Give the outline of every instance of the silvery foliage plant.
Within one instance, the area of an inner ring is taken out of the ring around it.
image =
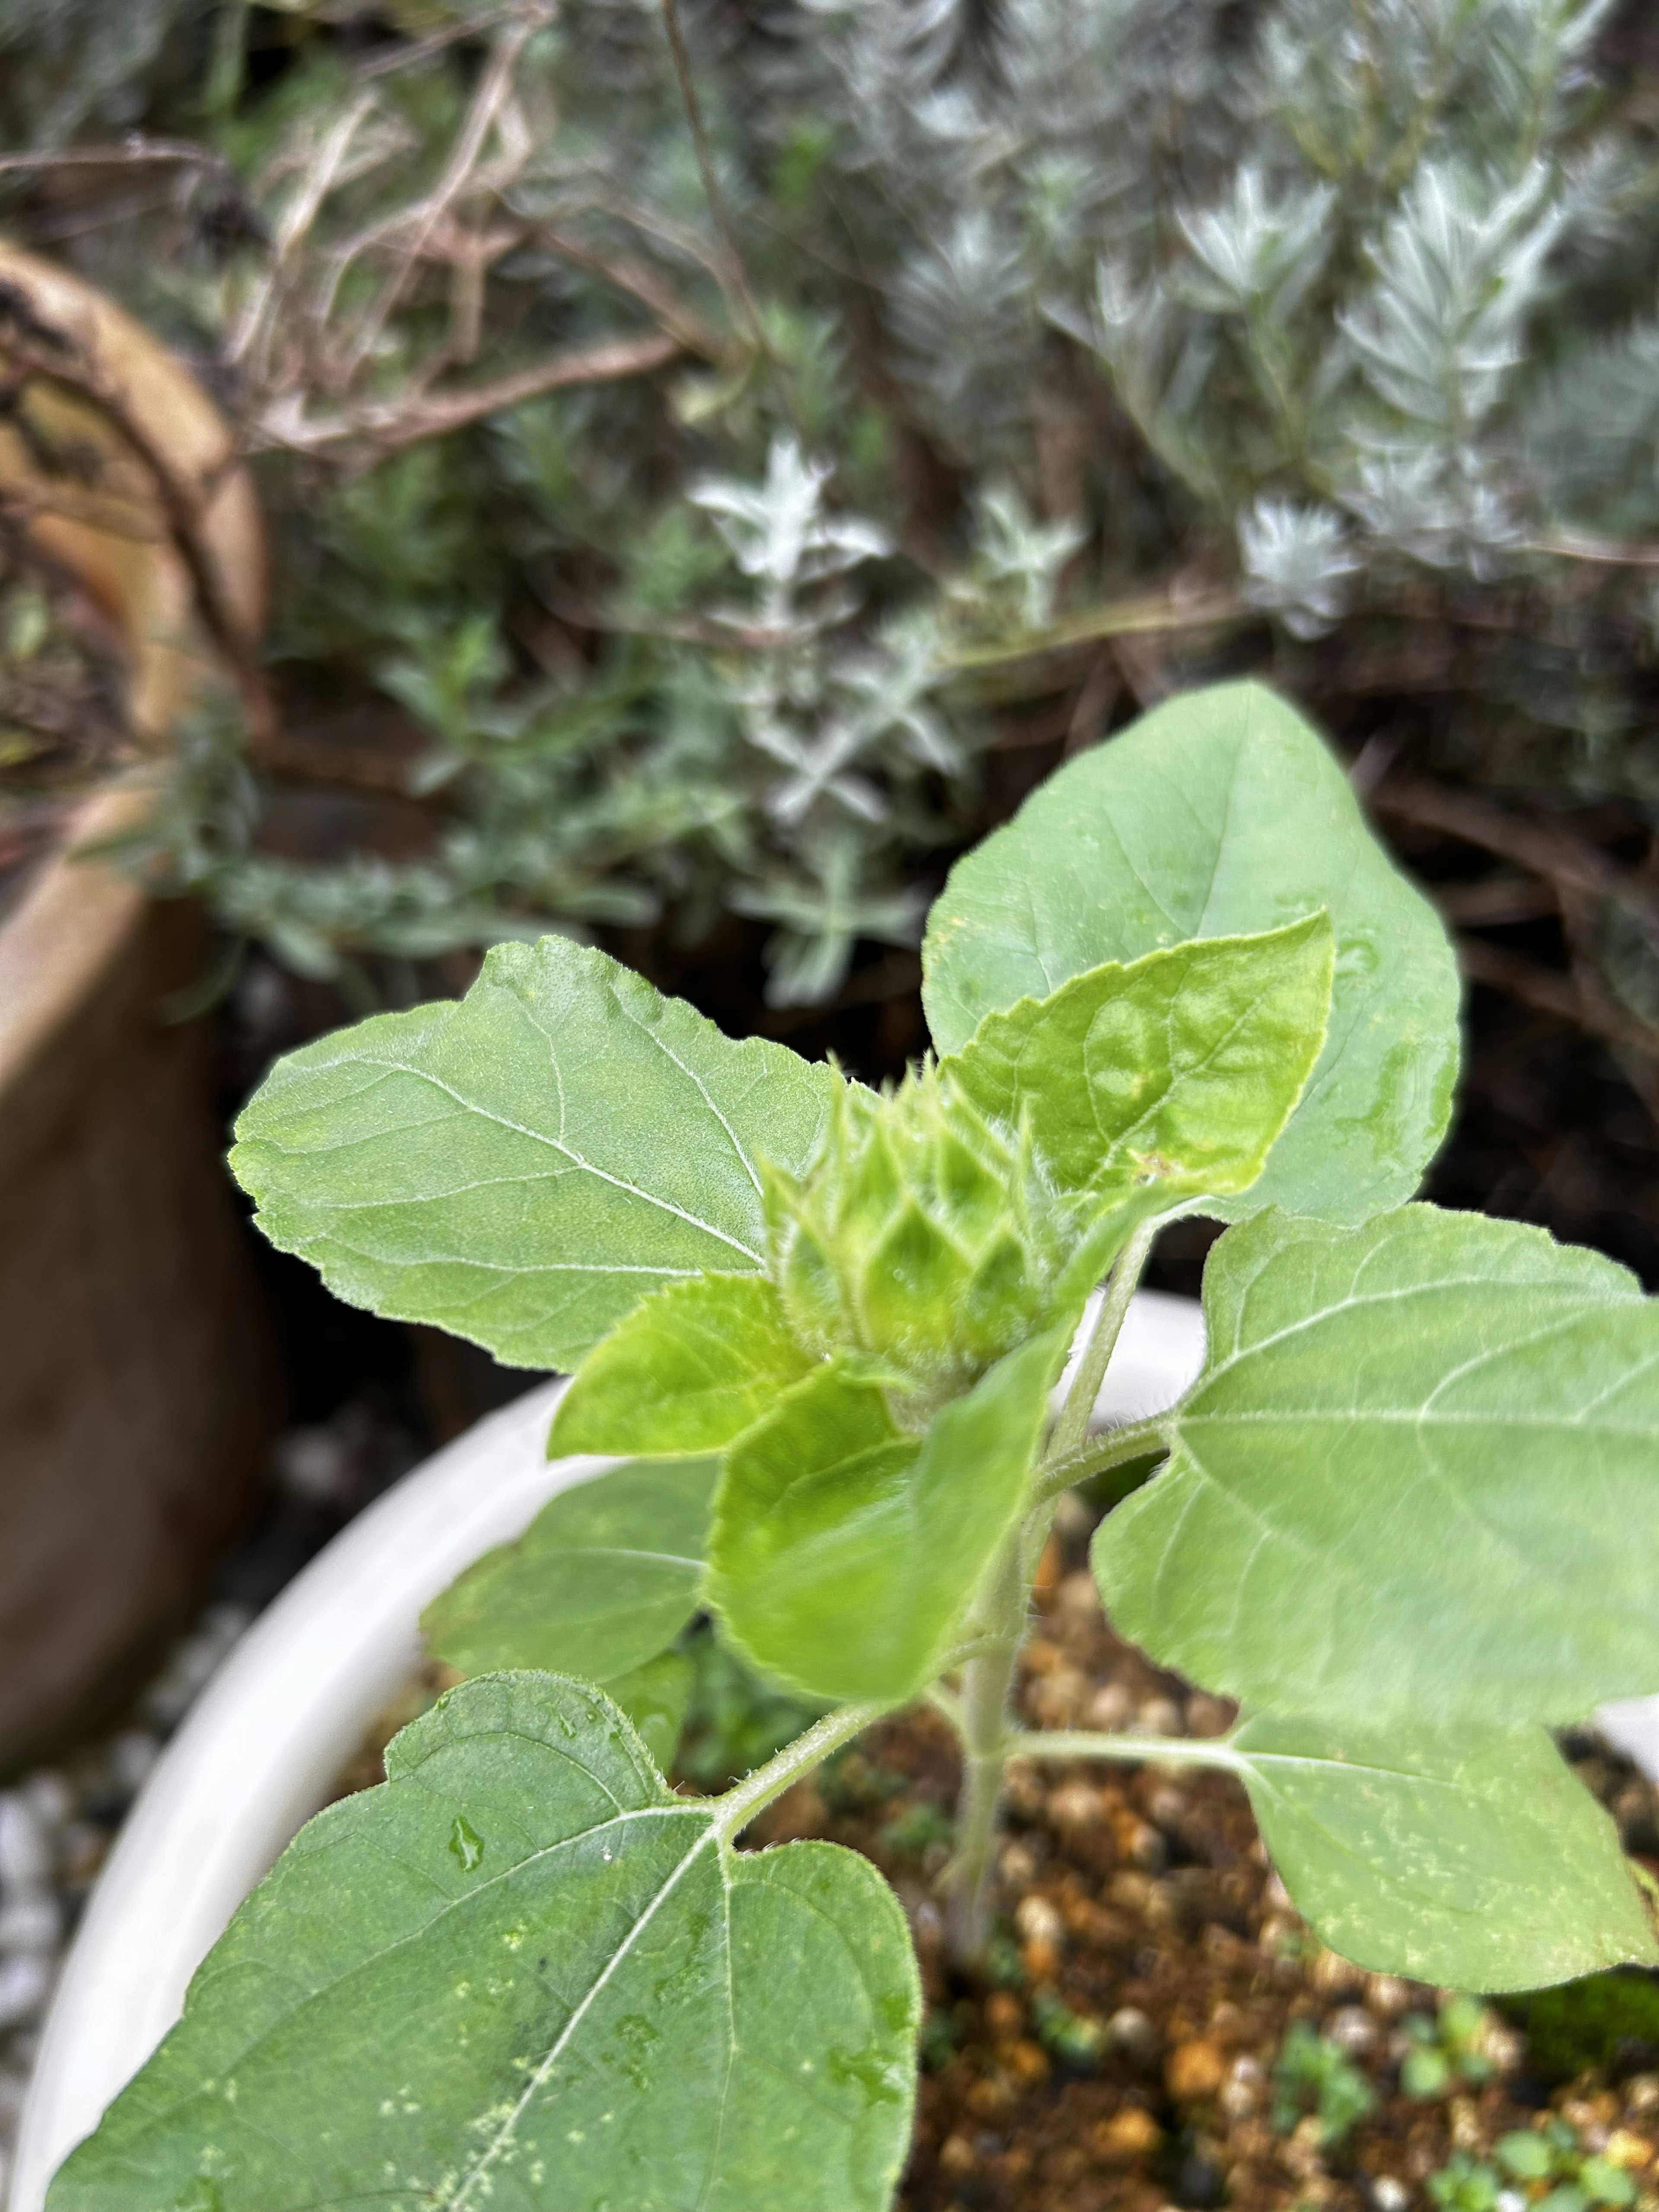
[[[336,976],[367,951],[405,961],[550,929],[656,926],[686,944],[731,908],[766,924],[767,997],[779,1006],[834,1001],[860,946],[915,942],[939,853],[979,817],[978,750],[1012,732],[997,710],[1088,682],[1075,648],[1128,630],[1237,632],[1258,653],[1263,614],[1296,641],[1381,622],[1407,656],[1450,621],[1527,639],[1539,672],[1497,680],[1495,704],[1577,738],[1576,775],[1642,784],[1640,676],[1659,518],[1659,319],[1651,246],[1658,181],[1640,88],[1620,83],[1610,0],[775,0],[742,31],[702,0],[681,6],[724,218],[715,220],[658,9],[634,0],[513,0],[475,11],[475,40],[409,34],[347,82],[343,55],[309,18],[276,99],[250,83],[223,139],[252,216],[242,242],[189,262],[105,247],[94,270],[168,330],[187,316],[249,412],[240,429],[302,554],[282,595],[283,648],[335,683],[391,691],[422,731],[433,835],[418,855],[299,859],[268,834],[234,732],[191,738],[156,840],[174,878],[301,973]],[[83,55],[82,114],[117,53],[156,44],[183,0],[0,0],[0,40],[43,129],[65,127],[52,70]],[[676,359],[647,375],[550,391],[465,432],[401,443],[385,422],[428,392],[538,367],[541,338],[638,342],[657,322]],[[433,231],[423,210],[447,148],[478,162],[462,240],[520,240],[407,294],[407,259],[381,272],[400,307],[383,329],[363,252]],[[480,321],[436,337],[441,303],[482,285]],[[301,460],[319,441],[339,472],[329,491]],[[498,130],[465,119],[499,75]],[[215,9],[234,56],[246,10]],[[1549,623],[1516,600],[1552,589]],[[1493,685],[1475,655],[1466,697]]]
[[[931,1698],[958,1732],[963,1781],[947,1895],[951,1941],[969,1970],[987,1947],[1002,1779],[1009,1759],[1182,1759],[1239,1778],[1291,1898],[1326,1943],[1364,1967],[1480,1990],[1535,1986],[1659,1953],[1611,1823],[1564,1765],[1550,1735],[1610,1697],[1659,1691],[1659,1309],[1619,1266],[1527,1226],[1411,1202],[1449,1119],[1458,1051],[1456,975],[1437,918],[1376,846],[1323,742],[1272,692],[1237,685],[1179,697],[1061,769],[955,870],[927,921],[925,997],[936,1054],[881,1093],[768,1041],[734,1042],[601,953],[556,937],[495,951],[466,999],[375,1017],[281,1061],[242,1115],[234,1163],[268,1235],[353,1302],[466,1335],[513,1364],[574,1370],[548,1448],[592,1457],[520,1542],[481,1560],[428,1613],[430,1647],[464,1679],[391,1744],[385,1783],[319,1814],[242,1907],[194,1980],[182,2021],[56,2179],[51,2212],[270,2212],[272,2206],[881,2212],[906,2158],[921,1996],[904,1912],[870,1863],[822,1841],[743,1850],[749,1823],[789,1784],[880,1718]],[[1231,1733],[1210,1741],[1018,1728],[1009,1693],[1056,1500],[1082,1484],[1101,1515],[1091,1563],[1111,1622],[1153,1658],[1240,1707]],[[1090,1419],[1134,1284],[1161,1224],[1196,1210],[1228,1224],[1206,1265],[1205,1369],[1170,1412],[1100,1434]],[[679,1795],[665,1781],[686,1694],[688,1624],[704,1615],[751,1665],[823,1709],[796,1741],[720,1796]]]
[[[1017,0],[987,20],[961,1],[796,0],[809,75],[841,125],[833,158],[890,213],[895,326],[924,420],[976,463],[1018,437],[1019,392],[1044,380],[1043,325],[1065,331],[1093,354],[1147,447],[1177,484],[1234,538],[1244,599],[1312,637],[1341,617],[1364,574],[1427,568],[1484,579],[1572,549],[1570,526],[1651,526],[1659,502],[1639,450],[1654,422],[1652,280],[1643,258],[1639,305],[1600,337],[1594,287],[1621,291],[1655,183],[1638,140],[1607,107],[1596,55],[1613,0],[1273,0],[1249,15],[1204,0]],[[1639,471],[1646,507],[1617,490],[1627,465]],[[1596,388],[1593,417],[1578,403],[1586,374]]]

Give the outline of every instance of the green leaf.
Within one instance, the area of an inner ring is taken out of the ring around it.
[[[258,1203],[259,1224],[273,1243],[312,1261],[338,1296],[396,1318],[434,1323],[482,1344],[510,1364],[568,1368],[651,1289],[702,1272],[759,1273],[766,1253],[758,1157],[799,1171],[815,1148],[838,1076],[765,1040],[732,1043],[702,1017],[598,951],[555,937],[495,947],[465,999],[373,1018],[281,1060],[240,1117],[231,1167]]]
[[[695,1665],[684,1651],[668,1650],[624,1674],[606,1680],[605,1692],[634,1725],[654,1764],[665,1774],[672,1767],[695,1686]]]
[[[783,2202],[808,2212],[884,2212],[908,2144],[920,1993],[898,1902],[866,1861],[824,1843],[738,1856],[720,1838],[717,1805],[672,1796],[614,1705],[581,1684],[513,1674],[462,1686],[393,1741],[386,1785],[332,1806],[307,1826],[237,1916],[193,1981],[183,2021],[57,2177],[51,2212],[160,2212],[210,2183],[216,2212],[273,2212],[273,2207],[462,2212],[744,2212]]]
[[[905,1699],[937,1675],[977,1584],[1021,1511],[1051,1387],[1071,1332],[1056,1329],[1007,1354],[965,1395],[946,1404],[919,1439],[895,1425],[881,1389],[830,1364],[795,1386],[726,1453],[711,1539],[709,1595],[736,1641],[764,1668],[815,1695],[847,1699]]]
[[[720,1462],[713,1458],[699,1462],[633,1462],[556,1495],[518,1540],[489,1551],[428,1606],[422,1620],[434,1656],[468,1675],[524,1667],[573,1674],[608,1686],[655,1657],[672,1642],[699,1607],[709,1508]]]
[[[1087,971],[1042,1000],[1024,1000],[1007,1013],[988,1013],[965,1047],[941,1066],[983,1112],[1016,1125],[1028,1114],[1036,1148],[1063,1189],[1158,1180],[1170,1192],[1234,1193],[1254,1182],[1295,1107],[1322,1045],[1331,1003],[1334,943],[1328,918],[1322,911],[1283,929],[1255,936],[1203,940]]]
[[[1443,1985],[1487,1991],[1542,1987],[1626,1960],[1659,1961],[1659,1953],[1608,1817],[1576,1780],[1542,1728],[1446,1731],[1259,1718],[1249,1719],[1232,1738],[1264,1841],[1296,1905],[1329,1947],[1365,1968]]]
[[[1243,683],[1173,699],[1119,737],[1066,764],[1030,796],[1016,817],[957,864],[931,915],[924,949],[924,997],[932,1032],[942,1053],[960,1052],[988,1013],[1048,997],[1075,975],[1189,940],[1270,931],[1324,908],[1336,933],[1335,990],[1324,1048],[1299,1105],[1249,1199],[1215,1210],[1241,1215],[1277,1202],[1297,1212],[1356,1223],[1410,1196],[1447,1127],[1456,1066],[1458,987],[1454,957],[1437,918],[1371,837],[1340,766],[1304,720],[1268,690]]]
[[[1095,1568],[1116,1626],[1164,1663],[1261,1710],[1417,1723],[1572,1722],[1607,1698],[1659,1691],[1659,1309],[1616,1264],[1520,1224],[1412,1206],[1350,1233],[1273,1214],[1229,1231],[1213,1249],[1206,1273],[1206,1368],[1164,1427],[1174,1447],[1167,1468],[1108,1518],[1095,1540]]]
[[[556,1413],[548,1446],[550,1456],[580,1452],[702,1452],[720,1449],[751,1425],[783,1389],[801,1378],[811,1364],[787,1331],[777,1292],[769,1281],[759,1276],[710,1275],[670,1285],[646,1298],[589,1353]]]

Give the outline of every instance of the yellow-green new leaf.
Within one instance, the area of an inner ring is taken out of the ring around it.
[[[1062,1188],[1082,1189],[1156,1179],[1171,1193],[1233,1194],[1254,1183],[1295,1108],[1323,1045],[1331,1002],[1334,939],[1324,911],[1260,935],[1192,941],[1126,964],[1109,963],[1074,977],[1049,996],[987,1015],[967,1045],[941,1067],[983,1112],[1016,1125],[1027,1115],[1039,1152]]]
[[[1543,1728],[1450,1730],[1255,1718],[1230,1740],[1268,1850],[1297,1909],[1331,1948],[1365,1968],[1446,1986],[1486,1991],[1539,1988],[1626,1961],[1659,1962],[1659,1951],[1611,1820],[1571,1775]]]
[[[988,1012],[1049,997],[1074,975],[1188,941],[1267,931],[1325,908],[1336,943],[1334,995],[1322,1051],[1295,1112],[1249,1194],[1217,1201],[1216,1212],[1242,1216],[1273,1203],[1296,1212],[1357,1223],[1411,1196],[1447,1127],[1457,1062],[1458,977],[1453,952],[1437,915],[1369,831],[1342,768],[1308,723],[1286,702],[1258,684],[1231,684],[1178,696],[1060,769],[1030,796],[1015,817],[957,863],[930,915],[923,951],[925,1007],[939,1051],[960,1052]]]
[[[1071,1332],[1050,1332],[1005,1357],[964,1396],[945,1405],[919,1439],[896,1427],[880,1389],[830,1365],[797,1385],[726,1453],[710,1543],[709,1595],[735,1640],[764,1668],[826,1699],[902,1701],[937,1676],[981,1577],[1019,1516],[1052,1383]]]
[[[759,1273],[766,1253],[760,1158],[798,1171],[814,1151],[839,1077],[770,1042],[727,1040],[711,1023],[599,951],[555,937],[495,947],[465,998],[374,1018],[281,1060],[241,1115],[231,1163],[272,1243],[311,1261],[340,1297],[398,1319],[434,1323],[480,1343],[510,1364],[568,1369],[651,1289],[705,1272]]]
[[[665,1651],[699,1607],[709,1510],[719,1462],[629,1462],[558,1494],[542,1510],[521,1539],[487,1553],[427,1607],[422,1625],[433,1655],[465,1674],[528,1668],[572,1674],[610,1686]]]
[[[1104,1522],[1094,1546],[1095,1569],[1115,1624],[1162,1662],[1257,1710],[1393,1724],[1571,1723],[1607,1698],[1659,1692],[1659,1306],[1616,1264],[1525,1225],[1414,1205],[1350,1232],[1273,1213],[1231,1230],[1212,1249],[1204,1282],[1208,1347],[1204,1373],[1163,1427],[1172,1446],[1168,1467]]]
[[[549,1456],[580,1452],[670,1454],[718,1451],[750,1425],[786,1388],[802,1378],[811,1364],[787,1329],[777,1291],[760,1276],[710,1275],[668,1285],[643,1300],[586,1357],[556,1411],[548,1443]]]
[[[463,1685],[392,1741],[385,1785],[334,1805],[308,1825],[240,1911],[193,1981],[183,2020],[55,2179],[50,2212],[126,2212],[210,2204],[217,2212],[330,2207],[336,2212],[745,2212],[785,2203],[800,2212],[885,2212],[908,2147],[920,1991],[902,1910],[872,1865],[821,1842],[739,1856],[722,1838],[718,1805],[671,1794],[615,1705],[586,1686],[541,1674],[504,1674]]]

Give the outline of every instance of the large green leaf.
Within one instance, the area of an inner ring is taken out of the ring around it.
[[[428,1606],[422,1629],[434,1655],[468,1675],[512,1668],[539,1668],[610,1685],[665,1650],[699,1607],[711,1498],[720,1462],[712,1457],[700,1462],[629,1462],[557,1494],[540,1512],[521,1538],[487,1553]]]
[[[1296,1905],[1330,1947],[1364,1967],[1453,1987],[1487,1990],[1540,1987],[1626,1960],[1659,1961],[1659,1954],[1611,1821],[1569,1771],[1542,1728],[1449,1732],[1253,1718],[1231,1740],[1267,1847]]]
[[[711,1275],[668,1285],[642,1301],[587,1356],[556,1411],[549,1442],[550,1455],[587,1451],[667,1453],[718,1451],[757,1419],[782,1389],[802,1378],[811,1363],[787,1328],[778,1293],[769,1280],[759,1276]]]
[[[309,1824],[240,1911],[193,1981],[183,2020],[53,2183],[51,2212],[748,2212],[784,2203],[806,2212],[884,2212],[908,2142],[919,1997],[906,1925],[897,1902],[867,1862],[823,1843],[739,1856],[721,1842],[714,1807],[672,1796],[616,1710],[599,1692],[560,1679],[520,1674],[465,1684],[393,1741],[386,1785],[331,1807]]]
[[[1017,1124],[1026,1115],[1044,1162],[1063,1188],[1100,1187],[1156,1176],[1173,1191],[1236,1192],[1254,1182],[1292,1111],[1322,1047],[1331,1001],[1334,942],[1328,918],[1322,911],[1278,931],[1253,936],[1197,941],[1077,975],[1049,997],[987,1015],[965,1048],[942,1066],[983,1111]]]
[[[1231,1231],[1213,1249],[1204,1281],[1208,1346],[1205,1372],[1169,1421],[1170,1465],[1107,1519],[1095,1542],[1096,1572],[1117,1626],[1164,1663],[1264,1711],[1406,1722],[1571,1723],[1604,1698],[1659,1689],[1659,1307],[1614,1263],[1519,1224],[1412,1206],[1349,1233],[1273,1214]]]
[[[1326,908],[1336,937],[1335,990],[1324,1048],[1299,1106],[1249,1196],[1215,1210],[1243,1213],[1275,1202],[1297,1212],[1358,1222],[1410,1196],[1446,1127],[1456,1067],[1458,986],[1453,955],[1436,915],[1371,838],[1340,768],[1310,727],[1270,690],[1244,683],[1178,697],[1058,771],[1028,799],[1018,816],[957,865],[930,917],[924,950],[924,996],[932,1033],[942,1053],[960,1051],[988,1012],[1048,997],[1073,976],[1188,940],[1261,932]]]
[[[758,1156],[799,1171],[815,1148],[837,1075],[769,1042],[731,1042],[704,1018],[598,951],[552,938],[495,947],[465,999],[373,1018],[281,1060],[241,1115],[231,1160],[271,1242],[312,1261],[339,1296],[397,1318],[435,1323],[482,1344],[511,1364],[568,1368],[646,1293],[666,1282],[708,1271],[759,1272],[765,1251]]]
[[[945,1405],[919,1439],[896,1427],[880,1388],[828,1365],[795,1386],[727,1452],[711,1537],[709,1594],[735,1639],[765,1668],[817,1697],[901,1701],[937,1675],[976,1585],[1020,1513],[1052,1383],[1071,1332],[1060,1329],[1034,1339],[995,1364],[969,1394]]]

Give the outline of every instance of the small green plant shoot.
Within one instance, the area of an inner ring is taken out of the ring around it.
[[[992,1942],[994,1850],[1009,1759],[1188,1760],[1241,1779],[1282,1881],[1322,1941],[1363,1966],[1474,1991],[1535,1987],[1659,1953],[1608,1819],[1571,1778],[1549,1735],[1608,1698],[1659,1691],[1659,1310],[1619,1266],[1525,1226],[1409,1202],[1448,1123],[1457,1055],[1457,977],[1437,917],[1370,837],[1338,763],[1285,702],[1246,684],[1182,696],[1061,769],[952,873],[927,925],[924,994],[936,1055],[881,1094],[769,1041],[734,1042],[599,951],[557,937],[495,948],[465,1000],[377,1016],[283,1060],[245,1111],[233,1160],[268,1236],[357,1304],[463,1334],[514,1364],[570,1371],[549,1449],[595,1458],[519,1543],[480,1562],[430,1611],[432,1647],[467,1677],[390,1747],[386,1784],[321,1813],[244,1905],[196,1978],[182,2021],[56,2179],[52,2212],[272,2212],[368,2205],[389,2212],[882,2212],[907,2155],[921,2002],[904,1912],[868,1862],[823,1842],[738,1849],[761,1808],[881,1717],[932,1698],[960,1734],[963,1781],[946,1882],[951,1942],[969,1968]],[[1018,1728],[1010,1694],[1037,1562],[1060,1493],[1081,1482],[1109,1502],[1091,1557],[1110,1619],[1158,1662],[1240,1704],[1239,1724],[1215,1741]],[[1172,1411],[1100,1434],[1091,1419],[1133,1291],[1161,1224],[1196,1211],[1227,1222],[1205,1275],[1205,1370]],[[676,1794],[664,1776],[692,1682],[682,1634],[701,1615],[798,1717],[794,1740],[720,1795]]]
[[[1273,2070],[1273,2124],[1279,2133],[1289,2134],[1305,2116],[1316,2119],[1321,2145],[1339,2150],[1354,2128],[1376,2108],[1376,2097],[1367,2079],[1337,2043],[1318,2033],[1304,2021],[1291,2022]]]
[[[1506,2135],[1497,2143],[1495,2160],[1475,2160],[1468,2153],[1455,2150],[1445,2167],[1428,2178],[1430,2200],[1443,2212],[1624,2212],[1638,2202],[1638,2186],[1632,2173],[1603,2156],[1585,2152],[1572,2128],[1562,2119],[1552,2119],[1536,2130],[1520,2130]]]
[[[1402,2091],[1410,2097],[1428,2101],[1459,2089],[1478,2088],[1492,2079],[1498,2069],[1485,2048],[1490,2017],[1484,2008],[1467,1996],[1452,1996],[1442,2006],[1437,2018],[1419,2013],[1408,2014],[1401,2026],[1410,2045],[1401,2065],[1400,2081]]]

